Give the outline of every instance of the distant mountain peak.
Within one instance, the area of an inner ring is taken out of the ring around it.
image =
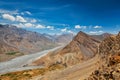
[[[74,39],[72,40],[77,41],[79,40],[80,42],[88,38],[89,38],[91,37],[87,34],[81,31],[74,37]]]
[[[111,34],[106,32],[107,33],[100,34],[104,36],[109,36],[113,34]]]
[[[87,34],[81,31],[76,35],[82,35],[85,36],[83,35],[88,36]]]

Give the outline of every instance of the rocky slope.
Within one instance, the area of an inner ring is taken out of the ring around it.
[[[120,33],[117,35],[113,35],[108,37],[100,43],[99,43],[99,39],[98,41],[92,37],[82,32],[78,32],[80,33],[72,40],[72,42],[62,49],[56,50],[58,51],[51,52],[46,56],[43,57],[37,61],[33,63],[34,66],[36,62],[39,65],[47,65],[46,67],[38,69],[36,69],[14,72],[1,75],[0,74],[0,79],[3,80],[12,80],[16,79],[23,80],[120,80]],[[82,44],[87,51],[91,50],[90,51],[92,52],[89,54],[94,54],[89,57],[89,56],[83,53],[81,49],[84,49],[80,47]],[[99,45],[98,50],[97,49],[98,43]],[[93,47],[93,43],[94,45],[96,47]],[[85,61],[86,59],[90,59],[86,61]],[[91,74],[89,77],[87,76],[90,74]],[[69,47],[69,46],[73,46],[74,47]],[[84,55],[82,58],[81,55]],[[73,43],[74,41],[74,45],[72,45]],[[79,46],[78,47],[78,42],[79,44]],[[62,53],[60,52],[63,51]],[[80,56],[79,54],[80,51]],[[96,55],[95,57],[93,56]],[[94,53],[95,52],[97,53]],[[82,62],[83,61],[85,62]],[[86,78],[88,79],[85,79]]]
[[[48,38],[47,38],[41,34],[35,32],[27,31],[23,29],[15,27],[16,26],[8,25],[0,25],[0,61],[4,61],[15,57],[18,56],[25,54],[27,54],[41,51],[47,49],[55,47],[58,44],[56,44]]]
[[[94,38],[87,34],[80,31],[73,39],[69,44],[62,49],[49,53],[48,55],[41,58],[34,62],[33,65],[46,65],[44,66],[48,65],[60,63],[61,64],[65,64],[67,66],[76,64],[89,59],[93,57],[94,57],[97,52],[98,46],[100,42],[100,41]]]
[[[99,57],[98,58],[100,58],[100,60],[98,59],[98,62],[95,61],[95,64],[93,64],[87,68],[81,68],[84,70],[80,70],[76,68],[75,69],[77,70],[75,71],[74,72],[74,67],[76,67],[76,65],[79,65],[79,62],[81,62],[81,60],[79,60],[78,64],[75,64],[73,62],[71,67],[68,66],[72,64],[68,62],[65,62],[67,63],[63,65],[68,68],[66,68],[66,69],[59,72],[55,71],[57,72],[52,73],[52,75],[48,73],[47,77],[45,76],[47,75],[45,75],[43,79],[44,80],[45,77],[46,80],[48,76],[49,77],[54,80],[58,79],[59,80],[63,79],[74,80],[78,80],[78,79],[82,80],[84,79],[87,73],[90,73],[86,71],[86,74],[85,73],[85,71],[86,69],[92,72],[92,70],[96,69],[90,76],[89,78],[85,79],[86,80],[119,80],[120,78],[120,32],[117,36],[113,35],[107,35],[107,37],[105,33],[105,37],[103,35],[102,37],[107,38],[106,39],[102,41],[101,37],[100,40],[99,39],[99,35],[96,39],[95,37],[92,37],[82,32],[78,32],[80,33],[73,39],[73,41],[64,48],[63,49],[58,51],[57,53],[62,54],[58,57],[64,56],[65,54],[70,54],[69,52],[76,52],[80,51],[81,49],[80,47],[76,46],[75,45],[75,42],[81,42],[78,44],[85,45],[83,46],[87,45],[87,47],[87,48],[85,46],[85,48],[88,52],[90,50],[87,50],[87,49],[92,47],[93,49],[92,45],[90,45],[90,47],[86,44],[88,44],[90,40],[90,43],[92,42],[91,39],[96,42],[98,42],[98,43],[96,43],[100,45],[95,47],[98,47],[98,51],[96,51],[96,53]],[[74,54],[72,58],[71,56],[69,60],[68,56],[69,55],[67,55],[67,59],[70,61],[77,61],[75,59],[78,59],[75,55],[75,53]],[[47,57],[47,62],[49,62],[50,58],[51,57]],[[92,68],[94,65],[94,69],[91,70],[91,66]],[[83,61],[84,59],[86,57],[83,57]],[[83,72],[81,75],[81,71],[83,71]],[[74,59],[73,58],[74,56],[76,58]],[[74,45],[72,45],[73,43],[74,41]],[[73,47],[69,47],[69,45],[71,46]],[[68,51],[66,50],[68,47]],[[54,60],[54,56],[52,59]],[[62,57],[63,61],[66,61],[63,59]],[[83,65],[79,66],[79,67],[83,67],[81,66]],[[84,76],[84,78],[80,78],[82,77]],[[98,41],[96,41],[97,38]],[[78,55],[79,57],[81,56],[79,55]],[[58,61],[59,65],[61,62],[59,63]],[[99,41],[101,42],[100,44]],[[70,71],[71,73],[68,72]],[[81,35],[82,33],[82,37]],[[84,34],[84,38],[83,36]],[[95,38],[95,40],[93,39]],[[82,42],[83,40],[83,44]],[[95,42],[92,43],[93,44]],[[85,62],[87,62],[86,60]],[[54,73],[54,77],[53,75]],[[82,75],[83,73],[84,75]],[[75,46],[75,49],[74,48]],[[62,51],[64,52],[61,52]],[[72,69],[69,69],[70,68]],[[69,71],[66,71],[67,70]],[[50,77],[51,76],[53,77]],[[39,78],[40,80],[40,77]]]
[[[99,54],[101,57],[101,61],[100,59],[99,66],[100,66],[99,69],[95,70],[94,73],[93,72],[87,80],[119,80],[120,78],[120,33],[116,36],[112,36],[106,39],[100,44],[99,49]]]

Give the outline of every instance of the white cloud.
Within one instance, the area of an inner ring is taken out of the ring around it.
[[[88,33],[93,34],[100,34],[104,32],[105,31],[99,30],[101,31],[91,31]]]
[[[21,28],[25,27],[24,24],[21,23],[17,24],[12,24],[19,28]]]
[[[88,27],[89,29],[93,28],[98,29],[102,28],[102,26],[97,26],[99,25],[93,26],[89,25],[91,26],[86,26],[75,25],[75,29],[86,29]]]
[[[85,26],[75,25],[75,29],[86,29],[88,27]]]
[[[21,12],[21,15],[26,15],[24,14],[32,15],[32,13],[28,11],[24,11],[26,12]]]
[[[99,33],[103,33],[105,31],[100,31],[102,30],[98,31]]]
[[[82,27],[79,25],[75,25],[76,30],[77,29],[80,29]]]
[[[16,16],[16,21],[23,22],[28,22],[21,16]]]
[[[65,28],[60,30],[63,32],[66,32],[67,30],[67,28]]]
[[[49,30],[54,30],[54,26],[47,26],[46,28],[51,29]]]
[[[102,26],[94,26],[95,29],[102,28]]]
[[[24,26],[27,27],[34,27],[34,24],[29,23],[25,23]]]
[[[88,27],[86,26],[80,26],[84,29],[86,29]]]
[[[47,28],[44,26],[39,24],[35,27],[37,28],[41,28],[39,29]]]
[[[38,21],[36,19],[32,19],[31,22],[34,23]]]
[[[50,26],[45,27],[49,29],[52,27]]]
[[[19,10],[9,11],[11,10],[0,9],[0,13],[3,14],[19,14],[18,11]]]
[[[66,27],[64,26],[68,27],[70,25],[66,24],[59,24],[61,26],[63,26]]]
[[[31,12],[27,11],[25,11],[26,14],[31,15],[32,15]]]
[[[76,33],[71,30],[68,30],[67,32],[75,35]]]
[[[54,30],[54,26],[47,26],[47,27],[43,25],[39,24],[26,23],[20,23],[16,24],[13,24],[19,28],[27,27],[28,28],[32,27],[33,28],[45,29],[46,28],[50,30]]]
[[[15,17],[9,14],[4,14],[3,13],[2,18],[12,21],[15,21]]]
[[[27,27],[25,28],[35,27],[35,24],[29,23],[20,23],[16,24],[13,24],[19,28],[24,28]]]
[[[96,31],[91,31],[88,33],[93,34],[99,33]]]
[[[24,12],[21,12],[21,15],[24,15]]]

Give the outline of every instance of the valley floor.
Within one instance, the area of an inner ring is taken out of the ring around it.
[[[17,71],[31,69],[36,68],[40,68],[40,66],[32,66],[24,67],[28,64],[29,64],[35,60],[47,54],[48,52],[56,50],[64,46],[60,46],[52,49],[51,49],[36,53],[28,55],[21,56],[13,59],[9,61],[3,62],[0,63],[0,74],[4,74],[5,73]]]

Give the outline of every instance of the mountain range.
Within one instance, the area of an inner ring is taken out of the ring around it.
[[[62,34],[63,35],[59,35],[55,37],[51,35],[51,36],[47,34],[46,35],[34,32],[28,31],[24,29],[18,28],[16,26],[10,25],[0,25],[0,61],[4,61],[14,58],[18,56],[34,53],[39,52],[43,50],[49,49],[57,46],[61,44],[59,43],[65,44],[66,40],[69,42],[69,40],[70,42],[73,36],[68,36],[68,38],[64,38],[67,37]],[[72,35],[70,34],[65,34],[68,35]],[[47,35],[49,36],[46,36]],[[59,38],[60,37],[62,38]],[[65,43],[62,43],[63,42]]]
[[[48,65],[46,66],[51,66],[50,64],[54,65],[61,64],[68,68],[64,69],[66,70],[61,70],[61,72],[57,71],[53,73],[49,74],[46,74],[46,75],[41,78],[43,78],[42,80],[48,79],[49,80],[60,80],[64,79],[73,80],[119,80],[120,78],[120,33],[117,34],[119,35],[114,35],[106,33],[105,33],[101,35],[91,35],[93,36],[84,33],[80,31],[73,39],[68,45],[58,51],[51,53],[48,55],[42,58],[35,62],[34,61],[34,65],[36,62],[38,65],[39,61],[43,64],[45,63],[44,60],[46,60]],[[81,70],[81,66],[85,66],[82,68]],[[87,68],[86,65],[89,65]],[[92,61],[91,63],[88,61]],[[40,63],[39,65],[41,65]],[[35,79],[34,77],[33,79]],[[51,59],[53,60],[50,60]],[[90,65],[89,64],[92,64]],[[53,77],[50,77],[51,76]],[[47,78],[48,77],[50,78]]]
[[[112,35],[113,34],[106,33],[99,35],[89,35],[81,31],[73,38],[73,39],[70,43],[63,48],[59,50],[49,53],[47,53],[49,54],[41,58],[34,62],[33,61],[34,66],[35,64],[38,65],[42,65],[40,64],[47,66],[53,64],[59,63],[64,64],[68,65],[66,66],[74,65],[81,62],[89,59],[95,56],[96,55],[98,51],[98,47],[102,40],[103,39],[104,39]]]
[[[35,80],[77,80],[119,80],[120,78],[120,33],[117,34],[119,35],[115,35],[107,33],[106,33],[99,35],[90,35],[81,31],[75,36],[74,36],[72,40],[65,45],[64,46],[63,48],[60,48],[54,51],[50,52],[46,55],[42,57],[38,58],[30,64],[26,65],[29,66],[42,66],[42,68],[26,70],[15,72],[13,72],[1,75],[0,78],[1,79],[7,80],[18,79],[15,75],[19,76],[19,80],[30,80],[28,79]],[[49,40],[55,44],[60,45],[62,41],[67,41],[65,37],[64,39],[65,34],[60,36],[60,40],[57,40],[58,37],[54,37],[53,39],[53,36],[47,34],[43,34],[46,40],[47,37]],[[11,38],[6,38],[4,39],[8,42],[14,40],[15,34],[14,36],[11,40]],[[71,40],[71,37],[69,37],[67,39]],[[34,40],[34,39],[32,40],[33,42]],[[32,35],[33,37],[33,32]]]

